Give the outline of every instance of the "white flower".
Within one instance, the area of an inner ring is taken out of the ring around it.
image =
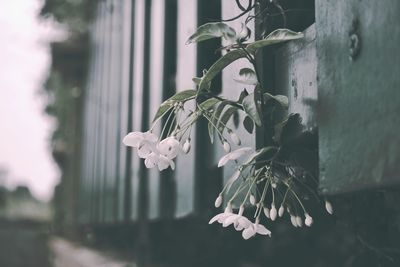
[[[253,149],[250,147],[245,147],[238,149],[231,152],[225,155],[220,159],[218,163],[218,167],[222,167],[223,166],[230,160],[235,160],[251,151]]]
[[[144,162],[146,167],[149,168],[153,168],[158,165],[159,160],[159,156],[160,158],[159,154],[153,152],[151,153],[146,157]]]
[[[281,205],[278,211],[278,216],[281,217],[282,217],[284,213],[284,209],[283,205]]]
[[[141,133],[143,132],[132,132],[127,135],[123,138],[123,143],[127,146],[131,146],[137,148],[138,148],[141,142],[145,141],[153,143],[156,143],[158,139],[157,135],[154,134],[148,131],[148,132]]]
[[[237,134],[232,131],[229,131],[230,137],[233,143],[239,146],[241,145],[241,141]]]
[[[126,146],[130,146],[134,147],[138,149],[138,156],[141,158],[145,158],[150,155],[150,154],[156,150],[156,143],[158,139],[157,135],[154,134],[148,131],[148,132],[141,133],[143,132],[132,132],[125,136],[123,140],[123,142]]]
[[[211,224],[215,222],[216,220],[219,223],[223,223],[227,217],[234,215],[233,213],[227,212],[222,212],[224,213],[220,213],[214,216],[209,222],[209,224]]]
[[[215,201],[215,207],[217,208],[221,206],[222,202],[223,198],[222,200],[222,196],[220,193],[219,195]]]
[[[273,222],[274,220],[275,222],[275,220],[277,217],[277,211],[274,203],[271,204],[270,217]]]
[[[252,222],[246,229],[244,229],[242,233],[242,237],[246,240],[258,234],[271,236],[271,232],[264,226],[260,224],[258,219],[255,220],[257,221],[253,224]]]
[[[180,150],[180,144],[178,140],[173,136],[170,136],[161,141],[158,145],[158,149],[160,153],[161,154],[165,156],[169,159],[174,159],[178,154]]]
[[[325,207],[328,213],[332,215],[333,213],[333,208],[331,203],[327,200],[325,202]]]
[[[232,224],[233,224],[235,229],[238,231],[240,231],[249,227],[251,223],[246,217],[242,215],[244,211],[244,208],[241,204],[238,214],[233,214],[225,219],[222,224],[224,228],[225,227],[226,227]]]
[[[305,225],[309,227],[313,224],[313,218],[307,213],[305,213]]]
[[[223,142],[223,147],[225,151],[225,152],[229,153],[231,150],[230,144],[226,141]]]
[[[161,171],[167,169],[170,165],[171,167],[171,169],[174,170],[175,168],[175,164],[172,159],[169,158],[163,155],[160,155],[157,164],[159,171]]]
[[[191,138],[187,139],[183,145],[182,150],[185,154],[188,154],[191,148],[190,139]]]
[[[209,224],[213,224],[216,220],[217,222],[222,224],[228,216],[234,215],[236,215],[232,213],[232,209],[231,204],[232,203],[228,202],[226,207],[223,213],[220,213],[216,215],[211,219],[210,218]]]
[[[156,166],[158,166],[159,171],[160,171],[167,169],[170,165],[172,170],[176,169],[175,168],[175,163],[170,159],[165,156],[160,154],[156,152],[151,152],[145,159],[145,166],[148,168],[153,168]]]

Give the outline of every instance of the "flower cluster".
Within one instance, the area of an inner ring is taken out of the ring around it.
[[[264,214],[265,218],[271,221],[275,221],[279,217],[283,217],[286,210],[291,222],[294,227],[301,227],[304,225],[310,227],[313,223],[313,219],[307,210],[297,191],[297,186],[294,181],[298,181],[292,172],[285,172],[286,178],[280,178],[274,173],[273,169],[275,165],[273,158],[262,161],[256,159],[264,154],[267,150],[252,151],[251,147],[243,147],[226,154],[219,161],[218,166],[221,167],[232,161],[237,165],[236,170],[218,196],[215,202],[215,207],[220,207],[223,202],[223,198],[227,196],[227,204],[224,212],[216,215],[208,223],[219,222],[224,228],[232,224],[237,231],[243,231],[242,235],[244,239],[248,239],[258,234],[271,236],[271,233],[264,225],[260,224],[261,214]],[[254,206],[255,210],[254,216],[255,222],[253,223],[243,215],[245,205]],[[232,213],[232,203],[236,200],[241,202],[238,214]],[[331,203],[325,199],[325,209],[329,214],[333,214],[333,209]],[[233,183],[238,183],[237,189],[233,194],[229,192]],[[247,159],[241,164],[238,163],[238,158],[248,155]],[[246,189],[248,191],[244,196],[239,194]],[[260,162],[264,163],[258,168],[254,167]],[[228,197],[229,193],[233,196]],[[240,177],[244,179],[237,179]]]
[[[157,166],[160,171],[161,171],[170,167],[173,171],[175,168],[175,164],[173,160],[179,153],[182,149],[178,140],[173,136],[168,137],[158,143],[159,137],[153,133],[149,132],[132,132],[123,138],[123,143],[127,146],[137,148],[138,156],[141,158],[145,159],[145,166],[148,168],[153,168]],[[186,142],[183,146],[184,149],[188,151]]]
[[[236,231],[242,231],[242,237],[246,240],[258,234],[271,236],[271,233],[264,225],[260,224],[259,218],[258,216],[253,224],[247,217],[243,216],[244,206],[241,204],[238,214],[232,213],[232,208],[229,202],[224,212],[216,215],[209,221],[209,225],[217,221],[219,223],[224,227],[228,227],[229,225],[233,225]]]
[[[174,159],[182,152],[187,154],[190,149],[191,131],[194,124],[201,118],[208,122],[208,131],[211,143],[218,139],[226,153],[218,162],[218,168],[233,163],[235,170],[224,186],[215,201],[215,207],[219,208],[226,202],[225,211],[214,216],[208,223],[219,222],[224,228],[232,225],[238,231],[242,231],[243,239],[249,239],[257,234],[271,236],[271,232],[260,222],[266,220],[275,221],[279,217],[287,216],[295,227],[309,226],[313,225],[313,219],[305,205],[311,195],[316,195],[317,181],[309,172],[291,160],[289,156],[280,154],[285,126],[294,121],[295,116],[289,117],[275,125],[267,125],[274,129],[274,137],[269,140],[270,146],[255,150],[250,147],[241,147],[242,143],[239,137],[230,126],[230,120],[243,117],[243,127],[251,134],[255,126],[265,127],[263,118],[274,117],[272,112],[277,109],[287,109],[289,105],[288,97],[281,95],[272,95],[263,90],[258,74],[255,58],[258,49],[274,44],[302,38],[303,34],[284,29],[277,29],[261,40],[248,43],[251,32],[246,25],[251,19],[250,15],[239,32],[222,22],[207,23],[199,27],[194,34],[190,36],[187,43],[197,43],[213,38],[224,38],[227,45],[221,49],[225,51],[224,59],[214,63],[209,69],[203,71],[203,76],[192,78],[196,88],[179,92],[162,103],[156,113],[150,130],[146,132],[131,132],[124,138],[123,143],[137,149],[138,157],[143,158],[146,168],[158,167],[160,171],[168,168],[175,169]],[[239,79],[233,80],[246,85],[237,100],[227,99],[216,94],[210,89],[213,78],[232,62],[232,58],[245,58],[252,64],[252,68],[242,68],[239,72]],[[155,125],[161,121],[163,125],[159,138],[153,131]],[[333,213],[332,204],[325,200],[325,208],[329,214]],[[254,211],[253,221],[244,216],[245,207],[248,212]],[[232,206],[239,207],[238,213],[233,212]],[[232,145],[240,147],[232,151]],[[235,128],[240,123],[234,123]],[[287,127],[295,129],[302,127]]]

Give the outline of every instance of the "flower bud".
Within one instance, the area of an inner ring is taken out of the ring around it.
[[[278,216],[281,217],[282,217],[284,213],[284,209],[283,205],[281,205],[278,211]]]
[[[226,141],[223,142],[223,147],[225,151],[225,152],[229,153],[231,150],[230,144]]]
[[[327,200],[325,202],[325,207],[328,213],[332,215],[333,213],[333,208],[331,203]]]
[[[239,146],[241,145],[241,141],[237,134],[231,131],[228,133],[230,133],[230,137],[233,143]]]
[[[294,227],[299,227],[297,226],[296,217],[294,215],[290,215],[290,219],[292,224]]]
[[[313,224],[313,218],[307,213],[305,213],[305,225],[309,227]]]
[[[249,198],[251,204],[254,205],[255,205],[256,201],[256,199],[254,195],[252,193],[250,196],[250,200]]]
[[[303,223],[302,218],[299,216],[294,217],[296,218],[296,224],[300,227],[302,227]]]
[[[220,193],[219,195],[215,201],[215,207],[218,208],[221,206],[222,202],[222,197]]]
[[[183,145],[183,148],[182,149],[185,154],[188,154],[191,148],[190,139],[191,138],[187,139]]]
[[[263,210],[264,213],[267,218],[270,218],[270,210],[266,207],[264,207]]]
[[[277,211],[275,207],[275,206],[274,202],[271,206],[270,215],[271,220],[274,221],[275,221],[275,220],[277,217]]]

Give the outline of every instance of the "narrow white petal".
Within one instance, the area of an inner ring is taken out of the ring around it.
[[[256,234],[256,232],[253,227],[249,227],[245,229],[244,229],[242,233],[242,237],[246,240],[247,240],[252,237]]]
[[[224,215],[224,213],[220,213],[214,216],[214,217],[210,219],[209,224],[215,223],[214,222],[219,220],[220,217]]]
[[[251,147],[242,147],[244,148],[240,148],[236,150],[235,150],[228,154],[230,159],[233,160],[237,159],[242,156],[253,150]]]
[[[172,170],[175,170],[175,164],[173,160],[169,160],[169,163]]]
[[[220,159],[218,163],[218,167],[221,167],[225,165],[229,160],[229,154],[228,154],[226,155],[225,155]]]
[[[329,201],[325,201],[325,207],[328,213],[332,215],[333,213],[333,209],[332,205]]]
[[[257,233],[263,235],[267,235],[271,236],[271,234],[270,230],[267,229],[264,225],[258,224],[257,227]]]

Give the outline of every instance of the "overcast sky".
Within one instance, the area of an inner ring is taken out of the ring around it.
[[[58,183],[59,175],[59,170],[52,160],[49,148],[49,140],[54,124],[53,120],[43,112],[45,100],[40,94],[41,86],[46,77],[50,62],[48,40],[55,37],[55,30],[52,23],[39,21],[37,14],[43,1],[35,0],[14,0],[10,1],[0,1],[0,123],[0,165],[6,167],[9,171],[9,179],[5,181],[8,186],[13,187],[20,184],[27,185],[35,196],[47,201],[52,195],[54,186]]]

